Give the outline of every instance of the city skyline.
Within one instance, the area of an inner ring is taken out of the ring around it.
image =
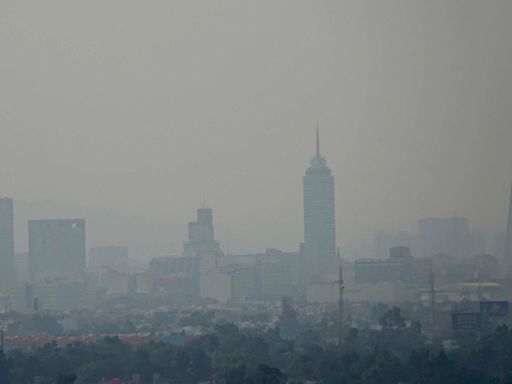
[[[472,253],[475,249],[480,249],[484,252],[494,255],[500,259],[507,256],[507,241],[510,241],[510,224],[512,197],[511,191],[508,212],[509,224],[501,228],[494,228],[483,227],[477,223],[470,223],[467,218],[453,215],[419,218],[416,223],[416,228],[412,228],[407,231],[396,231],[380,230],[367,236],[364,246],[351,253],[343,253],[342,257],[354,260],[370,256],[379,257],[385,256],[390,247],[401,246],[410,247],[414,255],[419,256],[433,253],[422,251],[422,223],[438,223],[439,227],[433,231],[438,234],[429,241],[438,250],[433,252],[455,256],[465,254],[471,248]],[[93,234],[92,241],[88,240],[88,247],[109,247],[113,245],[132,248],[135,252],[136,259],[141,261],[159,254],[182,254],[176,244],[185,245],[185,254],[189,253],[187,247],[192,237],[198,236],[203,237],[210,250],[217,249],[214,253],[219,253],[219,243],[213,237],[212,208],[206,208],[203,202],[203,207],[197,209],[198,221],[189,222],[188,236],[189,240],[183,244],[186,231],[183,223],[173,227],[171,232],[152,233],[148,233],[149,226],[156,225],[153,229],[166,230],[165,222],[140,221],[138,225],[146,226],[146,231],[138,234],[138,240],[148,241],[147,234],[157,239],[170,235],[175,243],[174,247],[162,246],[158,252],[153,252],[148,249],[141,252],[137,245],[130,244],[130,231],[136,230],[138,224],[130,223],[119,224],[124,222],[122,217],[114,217],[118,231],[114,237],[110,238],[111,233],[107,233],[100,242],[96,236],[99,232],[105,235],[105,224],[94,215],[88,228]],[[59,210],[52,210],[45,214],[38,213],[37,209],[27,215],[28,219],[20,218],[16,212],[10,219],[11,225],[15,223],[27,229],[27,222],[36,221],[42,222],[46,221],[73,220],[65,218],[74,217],[90,217],[82,211],[76,211],[70,210],[71,214],[58,214]],[[28,252],[29,238],[15,241],[15,247],[16,253]],[[237,253],[246,253],[257,252],[264,248],[280,246],[275,244],[259,243],[256,248],[249,250],[238,250]],[[462,243],[447,246],[450,231],[461,236]],[[326,166],[325,161],[320,155],[317,143],[317,154],[310,163],[325,167],[330,171]],[[11,212],[15,211],[11,198],[3,198],[4,201],[11,202]],[[296,243],[287,250],[293,251],[297,249]],[[14,237],[20,238],[14,225]],[[461,222],[460,226],[448,223]],[[303,229],[306,238],[306,225]],[[226,253],[233,254],[229,248]],[[449,251],[450,247],[455,247],[453,251]]]
[[[0,384],[271,384],[484,383],[512,383],[512,240],[512,0],[295,0],[267,1],[0,0],[0,341]]]
[[[111,212],[103,217],[103,220],[111,214],[116,222],[117,232],[115,236],[110,238],[111,233],[107,230],[102,220],[97,218],[101,216],[101,211],[97,210],[92,216],[93,225],[89,226],[93,235],[89,237],[93,239],[87,243],[91,247],[116,245],[127,246],[135,251],[135,259],[140,260],[147,259],[159,254],[166,254],[170,253],[178,255],[180,252],[178,244],[183,244],[183,238],[185,238],[185,230],[182,222],[173,227],[171,232],[152,233],[149,235],[157,240],[158,245],[156,248],[146,247],[139,247],[141,242],[147,243],[148,238],[144,238],[148,233],[149,226],[153,226],[154,229],[159,228],[161,232],[166,228],[165,221],[160,222],[148,220],[144,223],[143,219],[131,218],[137,220],[142,220],[138,223],[146,226],[146,231],[140,232],[137,240],[132,239],[133,231],[137,231],[137,224],[128,225],[124,228],[118,225],[128,218],[126,218]],[[329,220],[334,223],[333,227],[334,235],[327,235],[334,239],[331,243],[330,247],[331,251],[341,245],[343,257],[353,260],[370,256],[381,257],[387,253],[387,249],[376,249],[376,236],[388,236],[387,240],[382,239],[383,246],[386,242],[395,246],[404,245],[409,246],[416,250],[415,255],[428,254],[417,248],[419,239],[421,242],[421,222],[434,220],[447,223],[451,220],[457,219],[457,215],[443,215],[435,218],[432,214],[422,218],[418,218],[415,224],[412,228],[408,228],[395,231],[385,228],[369,234],[364,239],[364,243],[353,242],[355,239],[350,239],[336,243],[336,219],[334,205],[334,179],[331,174],[331,180],[330,182],[332,190],[329,194],[332,201],[332,213],[334,217]],[[470,247],[469,240],[473,241],[473,234],[480,237],[478,247],[484,251],[495,255],[500,258],[505,255],[507,251],[504,247],[506,246],[507,242],[506,234],[507,226],[492,228],[482,226],[479,222],[469,225],[467,217],[459,217],[458,219],[465,221],[465,231],[466,240],[460,245],[464,247]],[[27,215],[26,211],[23,218],[15,217],[14,221],[17,225],[14,230],[16,249],[17,252],[24,252],[28,251],[28,241],[27,234],[20,236],[19,231],[20,227],[26,228],[26,221],[32,221],[36,218],[43,219],[50,218],[83,217],[90,217],[87,213],[87,209],[82,208],[77,210],[70,206],[61,211],[69,213],[59,214],[59,205],[56,204],[57,210],[48,209],[46,214],[41,214],[37,209]],[[292,251],[298,249],[297,245],[301,240],[297,238],[297,242],[287,246],[284,246],[277,241],[271,243],[267,243],[259,241],[257,236],[251,239],[253,244],[252,248],[248,248],[240,247],[234,251],[231,247],[229,242],[225,242],[225,238],[221,234],[226,234],[225,222],[221,224],[219,241],[216,246],[220,243],[228,246],[225,250],[229,253],[247,253],[256,252],[268,247],[273,247]],[[189,242],[190,240],[190,235],[198,230],[205,231],[210,243],[213,235],[212,218],[211,208],[204,208],[205,202],[202,201],[203,208],[199,208],[197,212],[199,220],[203,221],[204,225],[199,225],[198,222],[189,222],[189,226],[193,227],[197,226],[197,230],[191,231],[189,227]],[[318,167],[327,169],[328,173],[332,173],[326,165],[325,159],[320,154],[319,131],[317,127],[316,136],[316,154],[312,159],[307,174]],[[303,200],[304,217],[306,217],[306,197],[304,193]],[[304,241],[308,236],[306,226],[305,224],[303,229]],[[255,232],[246,233],[247,238],[251,238]],[[103,234],[103,240],[99,240],[98,233]],[[167,241],[171,237],[173,246],[169,246],[170,242]],[[461,251],[447,252],[449,254],[456,254]],[[310,230],[309,240],[310,246],[312,238]],[[234,237],[238,234],[233,232],[229,234]],[[303,185],[303,192],[306,193],[306,186]],[[438,244],[439,249],[444,249],[442,245]],[[503,235],[503,240],[499,240],[502,233]],[[109,226],[112,230],[113,221]],[[166,241],[159,243],[165,237]],[[510,222],[510,210],[508,214]],[[304,177],[303,184],[307,177]],[[509,205],[512,200],[509,198]],[[201,215],[204,219],[199,219]],[[461,253],[466,253],[463,249]],[[396,239],[391,240],[392,236]],[[401,238],[400,241],[395,240]]]
[[[456,212],[473,223],[502,229],[506,222],[502,202],[508,198],[512,161],[509,144],[512,140],[510,49],[509,16],[512,6],[509,2],[394,2],[388,7],[377,1],[341,3],[294,1],[271,6],[257,2],[244,8],[229,2],[222,4],[162,3],[146,4],[116,0],[107,4],[94,0],[72,7],[53,0],[31,4],[9,0],[0,5],[3,86],[0,92],[0,175],[3,195],[15,196],[18,201],[54,201],[178,224],[186,222],[203,197],[217,210],[218,237],[228,250],[251,249],[265,242],[290,250],[302,237],[301,178],[308,159],[315,122],[319,120],[330,165],[336,175],[337,220],[345,241],[385,229],[392,231],[415,229],[419,217],[447,217]],[[92,31],[89,20],[96,20]]]

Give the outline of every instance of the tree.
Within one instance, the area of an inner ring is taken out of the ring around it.
[[[56,382],[56,384],[73,384],[77,380],[77,376],[75,374],[65,375],[64,375],[60,374]]]
[[[395,306],[387,311],[381,316],[379,320],[379,324],[385,328],[403,328],[406,326],[405,321],[401,314],[401,309]]]
[[[246,366],[242,364],[238,364],[229,369],[225,374],[226,383],[229,384],[237,384],[244,383],[246,379],[246,375],[247,371]]]
[[[8,383],[9,375],[9,369],[8,362],[3,351],[1,349],[0,351],[0,383]]]
[[[290,303],[290,300],[285,297],[282,299],[281,312],[279,322],[279,326],[282,338],[294,338],[297,334],[299,329],[299,325],[297,319],[297,315]]]
[[[287,376],[282,373],[279,369],[270,367],[266,365],[260,365],[257,370],[248,380],[249,383],[253,384],[285,384],[287,381]]]

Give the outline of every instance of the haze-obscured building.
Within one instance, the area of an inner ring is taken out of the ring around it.
[[[88,307],[89,302],[88,299],[87,282],[83,280],[50,279],[32,284],[32,299],[37,301],[40,310],[51,311],[80,309]]]
[[[389,250],[389,257],[386,259],[364,259],[355,261],[355,284],[362,284],[393,283],[400,282],[416,285],[421,287],[427,285],[428,279],[433,270],[433,263],[431,259],[412,257],[409,247],[394,247]]]
[[[311,161],[303,180],[304,208],[304,243],[301,248],[305,256],[306,269],[313,273],[323,271],[336,257],[336,233],[335,210],[335,194],[334,177],[324,158],[320,155],[319,135],[317,131],[316,154]]]
[[[91,307],[95,296],[89,290],[88,282],[84,279],[48,278],[34,283],[19,283],[11,286],[9,294],[11,309],[18,312],[57,311],[64,311],[87,308]]]
[[[234,268],[230,275],[231,275],[231,300],[236,303],[241,303],[252,300],[256,300],[256,293],[257,281],[256,271],[254,266],[239,266],[236,268]]]
[[[14,263],[15,268],[16,278],[18,282],[27,282],[30,276],[29,269],[29,256],[28,252],[15,252]]]
[[[161,257],[153,258],[149,264],[149,273],[153,275],[153,281],[155,293],[165,294],[171,298],[179,301],[195,299],[199,298],[200,294],[200,257]]]
[[[418,224],[419,236],[419,253],[421,257],[430,257],[441,254],[451,256],[459,259],[470,257],[470,243],[471,239],[468,222],[469,221],[465,218],[455,216],[450,218],[429,218],[420,220]]]
[[[40,281],[50,277],[64,277],[69,278],[80,276],[84,272],[86,264],[86,252],[85,219],[53,219],[51,220],[29,220],[28,225],[29,247],[29,264],[30,276],[32,281]]]
[[[6,292],[11,284],[14,282],[15,273],[14,264],[14,226],[13,199],[9,198],[0,198],[0,292]]]
[[[206,299],[213,299],[224,303],[231,300],[231,272],[230,268],[216,267],[206,268],[201,271],[200,282],[200,297]]]
[[[417,235],[413,235],[407,232],[403,231],[396,233],[389,233],[385,231],[380,231],[375,233],[373,237],[373,252],[375,258],[380,258],[384,259],[388,257],[388,253],[390,248],[401,246],[408,247],[410,250],[412,255],[418,256],[417,248],[418,246],[418,239]]]
[[[213,210],[210,208],[201,208],[197,210],[197,221],[188,223],[188,240],[184,245],[184,254],[187,256],[198,257],[213,256],[217,256],[221,254],[221,251],[218,243],[215,239],[213,221]]]
[[[235,256],[240,262],[231,264],[230,271],[229,266],[225,268],[231,276],[231,300],[235,302],[242,302],[254,300],[259,301],[278,301],[284,296],[299,296],[304,289],[304,285],[300,278],[299,266],[300,256],[298,252],[285,252],[275,249],[267,249],[265,253],[248,255],[243,255]]]
[[[93,271],[98,271],[105,268],[114,270],[120,272],[128,272],[129,267],[128,262],[128,248],[124,246],[102,246],[98,247],[93,247],[89,248],[88,270]]]
[[[275,249],[268,249],[263,256],[259,258],[256,265],[258,277],[258,296],[266,300],[278,300],[285,296],[295,296],[299,294],[301,283],[299,273],[299,254],[295,252],[285,252]]]
[[[134,281],[134,275],[127,273],[121,272],[109,268],[100,270],[97,274],[94,275],[95,279],[96,290],[100,295],[113,296],[124,296],[133,293]]]

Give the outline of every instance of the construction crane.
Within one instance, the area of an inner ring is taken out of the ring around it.
[[[428,283],[428,288],[419,290],[419,292],[428,295],[429,299],[429,306],[428,311],[429,319],[428,317],[430,331],[432,334],[435,332],[437,320],[436,317],[437,307],[436,309],[437,304],[437,300],[436,298],[437,294],[450,292],[446,288],[442,289],[436,288],[436,281],[434,272],[430,272]]]
[[[338,285],[339,294],[338,299],[338,317],[337,321],[338,329],[338,343],[341,344],[343,338],[344,332],[345,321],[344,320],[344,300],[345,286],[343,276],[343,272],[341,262],[341,258],[339,258],[340,262],[337,280],[331,280],[324,282],[317,282],[314,284],[321,285]],[[356,293],[361,291],[356,289],[351,289],[346,292],[351,293]]]

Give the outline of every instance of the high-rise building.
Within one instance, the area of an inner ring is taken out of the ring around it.
[[[72,278],[80,275],[85,271],[86,257],[85,219],[53,219],[51,220],[32,220],[28,222],[29,248],[29,264],[30,276],[32,280],[37,281],[50,277],[67,277]]]
[[[29,263],[28,252],[15,252],[14,262],[14,266],[16,278],[18,283],[23,283],[29,281]]]
[[[213,216],[213,212],[211,208],[200,208],[197,212],[197,221],[188,223],[188,240],[184,245],[184,251],[185,255],[190,256],[202,257],[203,256],[217,256],[221,254],[220,248],[218,243],[215,239],[214,235]]]
[[[319,132],[317,130],[316,141],[316,154],[312,159],[303,179],[304,207],[304,242],[303,249],[307,255],[315,260],[314,270],[323,269],[329,261],[335,259],[336,255],[336,235],[335,212],[335,194],[334,177],[324,158],[320,154]]]
[[[505,249],[504,260],[508,270],[512,270],[512,185],[509,200],[509,204],[508,217],[507,228],[505,238]]]
[[[418,224],[419,236],[419,248],[420,256],[425,257],[431,257],[437,255],[444,255],[459,258],[470,258],[470,243],[471,239],[468,222],[466,218],[454,216],[450,218],[428,218],[420,220]]]
[[[14,267],[14,235],[13,200],[10,198],[0,198],[0,291],[8,288],[9,284],[13,282],[15,274]]]

